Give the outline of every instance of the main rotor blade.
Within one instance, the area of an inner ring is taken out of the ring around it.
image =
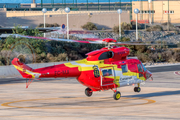
[[[104,44],[107,42],[99,41],[89,41],[75,40],[66,39],[52,38],[44,37],[30,36],[18,35],[14,35],[17,37],[28,38],[36,39],[49,40],[60,41],[67,42],[71,42],[84,43],[98,44]]]
[[[129,42],[128,42],[116,42],[118,43],[113,43],[111,44],[120,45],[162,45],[160,44],[145,43],[141,43]]]
[[[17,35],[13,35],[17,37],[28,38],[36,39],[49,40],[57,41],[70,42],[84,43],[93,44],[103,44],[118,45],[162,45],[160,44],[145,43],[126,42],[108,42],[101,40],[103,39],[95,38],[87,38],[85,39],[90,41],[78,40],[65,39],[53,38],[43,37],[31,36],[27,36],[16,34]]]

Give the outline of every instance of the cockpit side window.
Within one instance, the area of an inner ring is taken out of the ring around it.
[[[115,54],[111,51],[107,51],[109,52],[105,52],[100,55],[98,59],[100,60],[109,59],[107,58],[112,58],[114,55]]]
[[[122,74],[123,73],[129,72],[128,71],[127,65],[121,65],[122,70]]]
[[[138,70],[139,72],[143,72],[143,68],[142,68],[141,64],[137,64]]]

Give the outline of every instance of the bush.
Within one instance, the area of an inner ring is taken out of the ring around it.
[[[114,26],[113,28],[113,32],[116,32],[114,33],[119,34],[119,26]],[[124,30],[121,26],[121,34],[124,34]]]
[[[121,28],[124,30],[131,30],[132,29],[132,25],[125,22],[121,23]]]
[[[44,52],[41,53],[41,58],[46,58],[46,53]]]
[[[41,32],[37,29],[27,29],[26,31],[19,26],[21,25],[16,25],[18,26],[14,26],[13,30],[12,28],[13,34],[19,34],[33,36],[42,36],[42,32]],[[8,38],[10,38],[9,36]]]
[[[131,23],[132,28],[130,29],[136,29],[136,23],[137,22],[133,21]],[[143,26],[145,25],[137,23],[138,29],[144,29]]]
[[[52,24],[50,24],[46,23],[45,26],[48,27],[59,27],[60,25],[56,23]],[[44,27],[44,25],[45,24],[41,23],[36,27]]]
[[[4,59],[0,54],[0,66],[3,65],[4,65]]]
[[[169,26],[171,27],[175,27],[174,26],[173,24],[169,22]],[[167,26],[168,24],[168,22],[163,23],[160,25],[164,25]]]
[[[135,50],[138,52],[144,53],[147,49],[147,46],[145,45],[135,45]]]
[[[168,62],[172,63],[176,63],[176,59],[177,58],[173,57],[171,58],[170,58]]]
[[[163,30],[162,26],[158,25],[153,26],[149,27],[145,30],[149,32],[154,31],[163,31]]]
[[[88,22],[84,25],[80,27],[86,30],[97,30],[97,26],[93,23],[92,22]]]
[[[168,62],[173,56],[174,53],[172,53],[174,52],[169,50],[167,51],[162,52],[162,56],[164,60]]]
[[[148,56],[149,55],[143,54],[145,53],[138,52],[137,55],[138,59],[143,62],[147,62],[152,61]]]
[[[47,60],[51,62],[55,61],[54,60],[54,56],[50,53],[48,53],[47,56]]]
[[[62,53],[58,55],[57,58],[57,62],[62,61],[66,61],[68,56],[67,55],[66,53]]]
[[[179,62],[180,62],[180,52],[176,52],[175,57],[176,57],[176,61]]]

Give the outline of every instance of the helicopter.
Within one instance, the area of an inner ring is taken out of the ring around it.
[[[98,50],[96,50],[86,54],[87,58],[80,60],[75,61],[52,66],[35,69],[32,68],[22,62],[18,58],[14,58],[11,62],[15,68],[19,71],[23,78],[30,79],[26,84],[26,89],[30,85],[33,80],[39,80],[42,78],[46,78],[73,77],[77,79],[81,84],[87,87],[85,90],[85,95],[89,97],[92,96],[93,92],[100,91],[108,90],[110,89],[114,92],[113,97],[115,100],[119,100],[121,96],[121,92],[116,89],[123,86],[136,85],[138,86],[134,87],[134,92],[141,92],[140,84],[148,80],[153,80],[152,73],[145,68],[141,61],[135,58],[128,58],[129,52],[130,54],[130,49],[125,47],[118,47],[112,45],[143,45],[140,43],[118,42],[114,39],[110,38],[106,38],[101,40],[95,39],[89,39],[89,41],[77,40],[64,39],[54,38],[39,37],[31,36],[17,35],[18,37],[47,40],[51,40],[71,42],[87,43],[94,44],[107,44],[107,46]]]

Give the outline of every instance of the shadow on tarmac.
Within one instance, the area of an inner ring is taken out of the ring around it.
[[[26,79],[27,81],[27,83],[29,79],[21,78],[0,78],[0,85],[7,84],[11,84],[22,83],[26,83]],[[53,78],[43,78],[40,80],[33,80],[33,82],[37,82],[48,81],[63,81],[71,83],[71,84],[74,83],[72,84],[78,83],[77,80],[72,79],[74,78],[67,78],[70,80],[68,81],[68,80],[64,78],[55,78],[57,79]],[[68,82],[70,81],[71,79],[71,82]]]
[[[178,91],[165,91],[153,93],[141,94],[136,95],[122,96],[125,97],[138,97],[142,98],[155,97],[163,96],[176,95],[180,94],[180,90],[176,90]]]

